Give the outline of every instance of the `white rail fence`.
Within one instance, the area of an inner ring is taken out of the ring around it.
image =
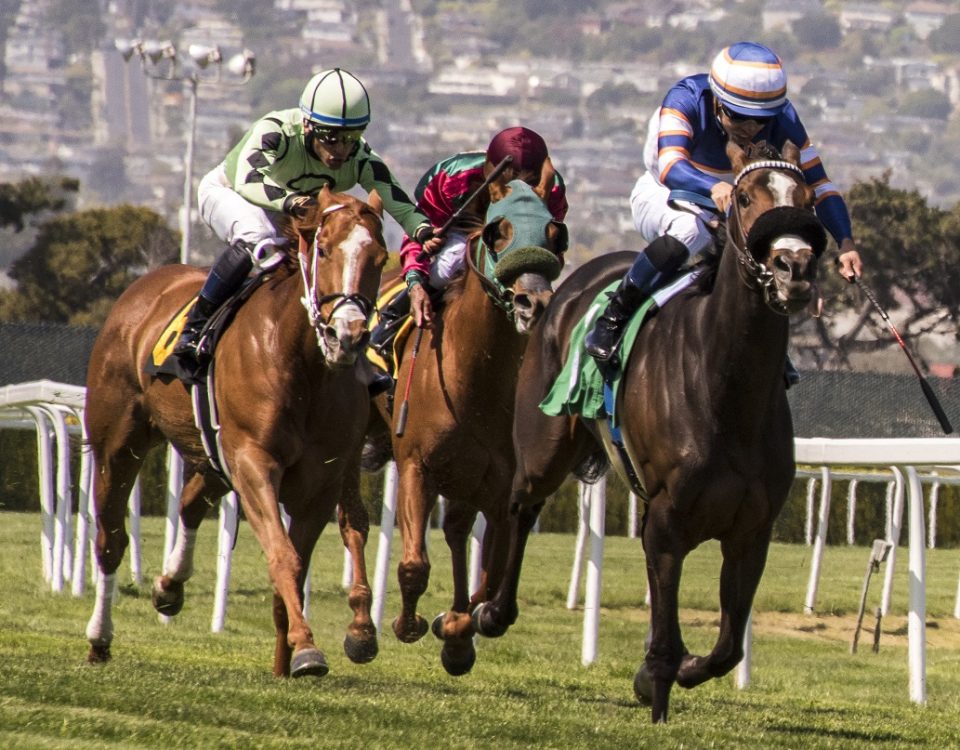
[[[930,545],[934,546],[938,490],[941,485],[960,484],[960,439],[941,438],[921,439],[845,440],[797,438],[795,449],[801,477],[808,477],[806,539],[813,554],[804,608],[809,614],[815,611],[834,480],[848,480],[847,542],[853,544],[856,491],[859,482],[887,481],[887,520],[885,536],[893,545],[886,567],[881,612],[888,614],[905,504],[909,523],[908,653],[911,701],[926,703],[925,586],[926,525],[930,526]],[[0,428],[35,428],[37,436],[41,516],[41,550],[43,574],[53,591],[61,592],[68,580],[74,596],[82,595],[86,578],[95,583],[97,570],[93,554],[92,465],[83,430],[84,388],[47,381],[0,387]],[[577,607],[582,567],[586,558],[582,664],[592,664],[597,657],[605,514],[605,480],[580,488],[578,525],[567,607]],[[379,631],[383,616],[396,508],[397,469],[391,464],[385,473],[383,505],[374,575],[372,617]],[[226,616],[232,550],[236,541],[238,501],[232,492],[220,504],[216,591],[211,631],[222,632]],[[172,551],[178,528],[178,500],[183,468],[177,453],[168,452],[167,516],[163,559]],[[140,489],[137,483],[130,498],[131,576],[139,584],[141,573],[139,522]],[[81,437],[80,468],[75,529],[72,516],[71,435]],[[471,538],[471,590],[479,576],[481,544],[485,523],[480,513]],[[736,673],[737,686],[749,684],[751,634],[748,627],[744,645],[746,654]],[[629,536],[635,536],[637,524],[637,498],[629,496]],[[922,482],[930,484],[930,514],[925,521]],[[348,552],[344,556],[343,586],[350,586]],[[954,615],[960,619],[960,581]],[[819,507],[815,507],[816,483],[821,485]],[[851,466],[866,468],[863,472],[849,472]]]

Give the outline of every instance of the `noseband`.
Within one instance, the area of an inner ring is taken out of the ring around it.
[[[318,260],[329,252],[320,246],[320,233],[327,218],[333,213],[347,207],[345,204],[333,204],[322,211],[320,223],[317,227],[309,254],[305,249],[305,243],[301,242],[298,254],[298,260],[304,287],[304,296],[300,299],[307,311],[309,322],[318,334],[318,340],[322,340],[321,329],[329,325],[337,310],[348,304],[356,306],[367,321],[374,307],[374,302],[361,293],[346,294],[339,292],[317,296]],[[327,316],[323,317],[320,307],[331,302],[335,302]]]
[[[790,162],[779,160],[763,160],[750,163],[743,168],[734,179],[733,188],[732,213],[738,237],[734,237],[730,222],[726,223],[728,244],[734,246],[740,279],[752,290],[760,291],[766,305],[777,314],[788,316],[791,311],[777,298],[774,273],[763,263],[759,262],[748,249],[748,238],[743,226],[737,192],[742,179],[751,172],[763,169],[785,171],[794,173],[805,179],[801,168]],[[760,216],[782,208],[790,209],[795,207],[776,207]]]

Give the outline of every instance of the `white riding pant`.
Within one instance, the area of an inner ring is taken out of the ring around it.
[[[198,201],[200,216],[219,238],[230,246],[240,239],[257,246],[261,241],[277,239],[280,243],[277,231],[265,210],[249,202],[231,187],[226,175],[225,166],[222,162],[202,178],[198,187]]]
[[[430,268],[429,277],[429,284],[436,289],[445,289],[453,279],[461,273],[465,267],[465,254],[467,242],[466,235],[450,231],[446,236],[439,252],[433,257]]]
[[[693,204],[689,204],[691,211],[681,210],[671,207],[668,203],[670,189],[656,181],[652,173],[646,172],[638,178],[630,195],[631,210],[635,227],[647,243],[663,235],[669,235],[683,242],[689,250],[691,257],[712,246],[712,237],[704,222],[705,218],[712,218],[712,213]]]

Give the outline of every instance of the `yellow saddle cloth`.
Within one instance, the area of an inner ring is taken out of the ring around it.
[[[152,350],[150,363],[155,368],[159,368],[172,352],[183,330],[186,320],[198,297],[194,296],[177,312],[163,330]]]
[[[388,357],[371,346],[366,349],[367,360],[396,379],[397,375],[397,364],[399,360],[399,355],[411,330],[414,326],[412,316],[408,315],[399,326],[390,344]],[[378,297],[375,311],[368,324],[368,330],[373,331],[380,321],[379,311],[385,308],[397,296],[405,289],[406,285],[403,277],[400,277],[392,284]]]

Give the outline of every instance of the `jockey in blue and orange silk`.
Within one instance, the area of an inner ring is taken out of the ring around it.
[[[816,190],[816,213],[839,246],[838,270],[849,282],[863,267],[854,241],[846,204],[826,173],[823,164],[787,94],[787,79],[780,58],[764,45],[741,41],[722,50],[715,58],[708,74],[698,74],[682,79],[670,89],[650,121],[644,149],[645,173],[638,178],[629,198],[635,226],[649,245],[640,253],[586,339],[586,350],[599,361],[609,360],[615,352],[631,315],[653,291],[688,259],[712,247],[712,237],[706,223],[713,215],[705,209],[680,210],[668,204],[670,191],[687,191],[711,198],[723,214],[730,208],[734,174],[725,150],[729,140],[743,147],[764,141],[781,151],[788,140],[801,149],[801,166],[806,182]]]

